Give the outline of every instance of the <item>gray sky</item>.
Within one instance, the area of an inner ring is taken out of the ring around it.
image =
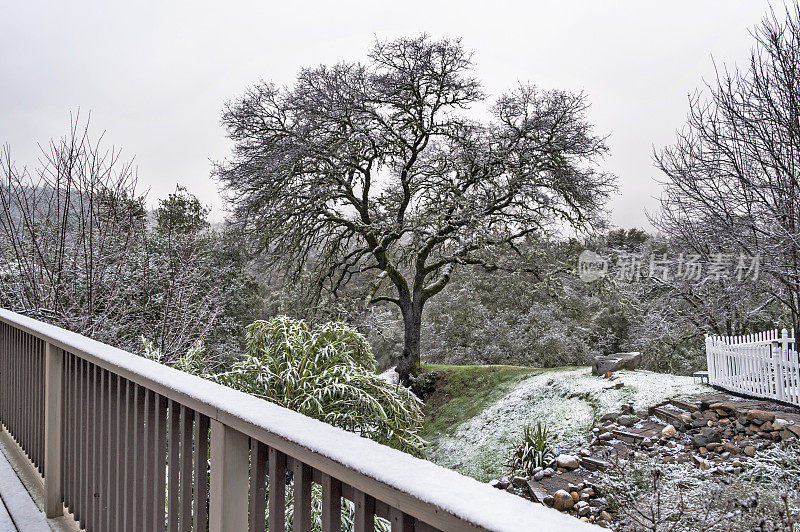
[[[0,142],[10,144],[19,162],[34,162],[41,142],[65,134],[71,110],[91,111],[93,130],[137,160],[140,186],[150,189],[150,204],[172,191],[179,182],[212,207],[212,218],[221,219],[225,208],[210,174],[210,161],[223,159],[231,147],[218,120],[224,103],[261,78],[289,85],[300,67],[363,58],[376,37],[386,39],[425,32],[434,37],[462,37],[465,46],[475,51],[476,73],[493,96],[523,80],[543,87],[586,91],[591,104],[590,117],[598,132],[610,134],[611,154],[604,165],[619,177],[619,194],[611,201],[612,222],[621,227],[646,226],[645,209],[654,210],[659,189],[651,148],[671,142],[687,113],[687,94],[713,75],[712,54],[717,63],[744,64],[753,42],[748,32],[768,10],[768,0],[563,1],[359,2],[145,2],[43,2],[26,0],[3,5],[0,23]]]

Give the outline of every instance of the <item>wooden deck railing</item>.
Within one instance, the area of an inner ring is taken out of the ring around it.
[[[390,521],[392,530],[565,530],[589,525],[458,474],[268,402],[24,316],[0,308],[0,421],[41,475],[47,517],[60,516],[65,509],[88,531],[145,530],[245,531],[284,530],[287,485],[291,486],[294,531],[312,531],[312,486],[321,486],[321,530],[340,531],[343,499],[354,502],[354,531],[373,531],[376,516]]]
[[[753,396],[776,400],[800,406],[800,358],[796,349],[794,331],[776,330],[742,336],[706,336],[706,348],[709,383],[727,390]]]

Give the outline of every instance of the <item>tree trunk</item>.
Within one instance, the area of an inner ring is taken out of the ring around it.
[[[417,374],[420,358],[420,345],[422,313],[422,304],[415,301],[400,306],[401,307],[404,325],[404,344],[403,351],[398,361],[396,370],[399,375],[401,383],[405,386],[410,386],[410,376]]]

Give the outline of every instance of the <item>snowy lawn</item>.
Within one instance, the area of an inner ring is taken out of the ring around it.
[[[586,443],[592,425],[596,417],[608,412],[619,411],[622,404],[632,403],[637,410],[673,397],[688,397],[713,390],[707,386],[695,384],[692,378],[644,371],[624,371],[617,373],[617,380],[611,381],[591,375],[589,368],[563,370],[557,369],[540,370],[512,387],[506,394],[487,406],[479,413],[455,426],[449,432],[432,440],[427,455],[431,461],[485,482],[505,472],[503,464],[512,445],[520,435],[525,424],[532,424],[539,420],[543,421],[554,435],[555,444],[564,447],[574,447]],[[621,389],[612,388],[620,381],[624,384]]]

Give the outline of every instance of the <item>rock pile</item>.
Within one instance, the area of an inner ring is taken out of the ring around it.
[[[582,520],[608,527],[614,517],[596,484],[599,476],[618,457],[626,458],[637,455],[646,455],[667,463],[690,463],[708,475],[741,473],[746,463],[764,449],[779,442],[788,442],[800,438],[800,414],[771,409],[759,402],[716,395],[697,402],[671,400],[655,405],[645,411],[635,412],[632,405],[623,405],[621,412],[604,414],[593,427],[589,445],[573,454],[562,453],[545,468],[537,468],[530,477],[502,478],[491,482],[497,488],[506,489],[564,512],[569,512]]]

